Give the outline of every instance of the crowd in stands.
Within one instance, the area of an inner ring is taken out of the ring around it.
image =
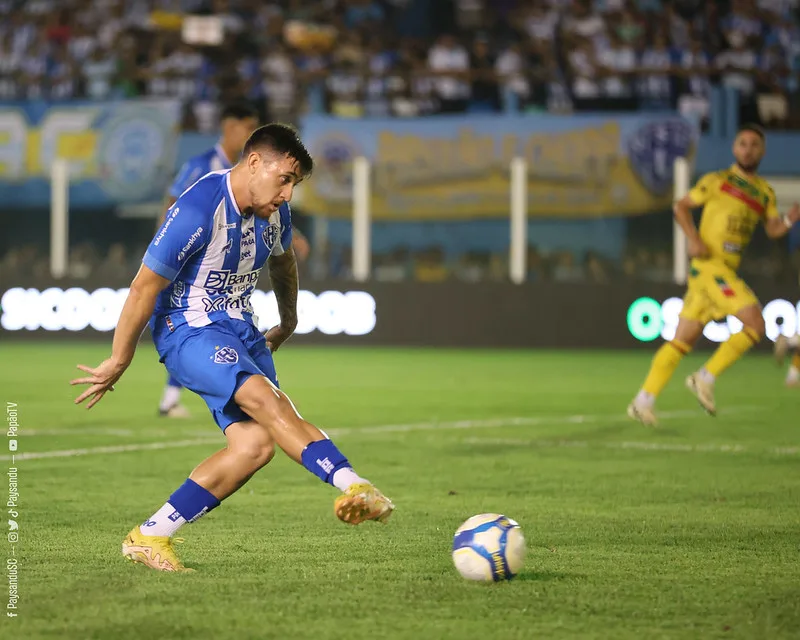
[[[556,112],[677,108],[706,114],[713,86],[737,89],[745,118],[784,128],[800,128],[800,0],[35,0],[0,0],[0,100],[101,100],[142,96],[179,97],[185,105],[184,129],[215,132],[219,103],[244,97],[261,106],[265,118],[294,122],[307,111],[326,111],[343,119],[370,116],[409,117],[429,114],[515,110]],[[671,276],[670,246],[647,248],[629,239],[630,252],[613,262],[593,253],[579,255],[553,247],[531,247],[528,259],[531,280],[568,282],[587,279],[598,283],[625,277],[668,281]],[[380,280],[506,280],[507,255],[469,252],[452,257],[437,247],[398,250],[373,257],[374,277]],[[135,271],[141,252],[114,240],[76,245],[71,252],[71,275],[80,278],[97,271],[121,276]],[[46,249],[14,242],[0,262],[4,274],[47,272]],[[312,276],[350,278],[347,247],[316,247],[313,264],[302,267]],[[785,273],[787,260],[766,250],[744,265],[762,276]],[[795,273],[800,272],[800,249],[794,241]]]
[[[307,109],[324,109],[343,118],[376,115],[403,117],[446,112],[492,111],[510,108],[556,111],[677,107],[705,113],[712,85],[737,88],[748,116],[785,127],[799,127],[800,24],[797,0],[271,0],[0,0],[0,100],[178,96],[186,103],[186,127],[210,131],[215,125],[215,109],[223,97],[245,96],[260,103],[269,118],[293,121]]]

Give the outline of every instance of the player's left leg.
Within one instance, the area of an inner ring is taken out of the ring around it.
[[[684,300],[684,304],[674,338],[664,343],[655,354],[643,385],[627,409],[628,416],[646,426],[656,426],[655,404],[659,396],[669,382],[682,359],[694,348],[712,311],[710,302],[705,295],[702,286],[695,274],[692,274]]]
[[[185,418],[189,417],[189,412],[180,402],[181,391],[183,387],[177,379],[171,374],[169,374],[167,383],[164,388],[159,406],[159,415],[163,417],[180,418]]]
[[[746,305],[734,314],[744,325],[742,331],[733,335],[715,351],[711,357],[699,371],[689,376],[686,381],[687,387],[697,398],[701,405],[709,415],[716,416],[716,407],[714,395],[714,386],[717,378],[721,375],[755,345],[759,343],[765,334],[765,326],[761,308],[759,303]]]
[[[254,421],[246,420],[229,424],[224,430],[228,445],[205,460],[193,470],[188,479],[174,491],[165,504],[143,523],[132,530],[123,542],[122,551],[126,558],[158,570],[175,571],[187,570],[177,556],[172,544],[175,533],[185,524],[194,522],[218,506],[224,500],[240,488],[260,469],[270,462],[275,452],[274,443],[268,432]]]

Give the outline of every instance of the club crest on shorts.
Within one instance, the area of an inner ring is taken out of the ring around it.
[[[236,350],[227,346],[217,350],[214,354],[213,361],[217,364],[234,364],[238,362],[238,354]]]
[[[278,239],[280,235],[280,229],[279,225],[275,224],[271,224],[265,228],[262,234],[263,241],[269,250],[271,251]]]

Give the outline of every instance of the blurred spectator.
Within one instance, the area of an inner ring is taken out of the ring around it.
[[[432,283],[445,281],[449,275],[447,266],[445,260],[444,250],[438,246],[433,246],[418,252],[414,257],[414,277],[416,281]]]
[[[459,112],[465,111],[470,93],[469,86],[466,81],[469,69],[469,57],[466,49],[458,43],[455,37],[449,34],[444,34],[430,50],[428,56],[428,67],[436,75],[435,86],[440,105],[440,111],[444,113]]]
[[[480,110],[497,111],[500,106],[500,98],[495,71],[495,58],[491,52],[488,41],[485,37],[478,37],[473,43],[470,55],[471,84],[472,106]]]
[[[664,109],[670,107],[672,102],[672,56],[668,46],[668,39],[663,31],[659,30],[655,35],[652,44],[643,51],[640,62],[640,76],[639,89],[641,101],[640,105],[646,108]]]

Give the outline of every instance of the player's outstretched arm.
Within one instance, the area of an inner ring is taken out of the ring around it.
[[[94,368],[78,364],[79,369],[90,375],[72,380],[70,385],[89,384],[88,388],[76,398],[75,403],[79,404],[91,397],[86,408],[90,408],[100,401],[107,391],[113,391],[113,386],[119,379],[132,361],[138,340],[153,312],[158,295],[171,281],[159,275],[143,264],[132,283],[114,334],[111,357]]]
[[[780,216],[768,217],[764,225],[767,235],[772,239],[778,239],[786,235],[797,222],[800,221],[800,206],[796,202],[785,216]]]
[[[270,257],[268,261],[268,269],[273,291],[276,297],[280,320],[280,324],[270,329],[266,334],[267,344],[272,352],[276,351],[293,333],[297,325],[297,299],[299,285],[296,256],[291,245],[283,254]]]

